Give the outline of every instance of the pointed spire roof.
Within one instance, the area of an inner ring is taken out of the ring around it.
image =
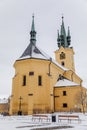
[[[61,31],[61,35],[66,35],[64,24],[64,20],[63,22],[64,17],[62,15],[62,20]]]
[[[60,39],[56,41],[58,42],[58,47],[60,47],[63,46],[65,48],[69,47],[70,43],[68,43],[67,38],[68,37],[68,39],[70,38],[70,31],[68,27],[68,36],[66,36],[66,30],[65,30],[65,26],[64,26],[64,17],[62,16],[62,25],[61,26],[60,34],[58,33],[58,39],[60,37]],[[68,37],[69,36],[69,37]]]
[[[32,16],[32,22],[31,31],[34,32],[35,30],[34,19],[34,13]]]
[[[67,36],[70,36],[70,30],[68,25],[68,31]]]
[[[61,31],[61,35],[62,45],[65,47],[67,47],[67,44],[66,33],[64,25],[64,20],[63,22],[64,17],[62,15],[62,20]]]
[[[34,21],[34,14],[32,17],[32,23],[30,35],[30,41],[32,44],[36,44],[36,34]]]
[[[70,31],[69,26],[68,28],[67,39],[68,47],[70,44],[71,40]]]
[[[30,43],[21,56],[18,60],[26,59],[29,58],[33,58],[46,59],[50,59],[50,57],[42,51],[41,52],[41,48],[40,50],[36,45],[36,34],[34,20],[34,14],[32,17],[32,22],[30,34]]]

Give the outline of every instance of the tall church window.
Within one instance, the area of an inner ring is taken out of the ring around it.
[[[62,61],[61,64],[63,67],[65,65],[64,61]]]
[[[41,86],[42,84],[42,76],[39,75],[38,78],[38,86]]]
[[[23,86],[26,86],[26,75],[24,75],[23,78]]]
[[[60,59],[65,59],[65,53],[63,52],[61,52],[60,57]]]

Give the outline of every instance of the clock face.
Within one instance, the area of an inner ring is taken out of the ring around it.
[[[65,59],[65,53],[63,52],[61,52],[60,57],[60,59]]]

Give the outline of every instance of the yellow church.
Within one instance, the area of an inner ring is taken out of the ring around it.
[[[22,115],[26,115],[36,113],[50,113],[64,111],[66,112],[71,111],[79,111],[82,109],[81,108],[76,101],[76,94],[84,89],[86,93],[86,89],[82,86],[82,80],[75,72],[74,55],[74,51],[73,47],[69,46],[71,45],[71,39],[69,27],[67,30],[67,35],[65,29],[63,16],[62,18],[62,22],[60,30],[58,34],[57,40],[58,48],[55,52],[55,60],[38,47],[36,43],[36,33],[35,29],[34,16],[32,18],[32,22],[30,34],[30,42],[26,49],[24,51],[22,55],[16,60],[14,64],[15,72],[14,76],[12,80],[12,95],[10,101],[10,112],[9,110],[10,115],[17,115],[15,114]]]

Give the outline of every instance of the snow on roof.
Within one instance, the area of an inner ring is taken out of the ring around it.
[[[70,70],[66,68],[61,65],[56,61],[53,59],[52,58],[53,63],[60,67],[61,68],[65,71],[66,71]]]
[[[81,85],[67,79],[63,79],[58,81],[57,82],[54,87],[58,87],[67,86],[77,86]]]
[[[0,104],[7,103],[8,103],[8,99],[5,98],[1,99],[0,97]]]
[[[4,103],[8,103],[8,97],[10,96],[6,95],[2,94],[4,95],[0,95],[0,104]]]
[[[29,58],[36,58],[39,59],[37,58],[42,59],[50,59],[50,56],[49,56],[38,47],[34,45],[30,44],[29,45],[26,49],[22,55],[18,60]]]
[[[42,50],[38,47],[34,45],[30,44],[28,46],[20,58],[16,60],[21,60],[30,58],[41,59],[46,60],[50,60],[59,67],[63,69],[64,70],[68,70],[68,69],[64,67],[57,62],[47,54]]]

